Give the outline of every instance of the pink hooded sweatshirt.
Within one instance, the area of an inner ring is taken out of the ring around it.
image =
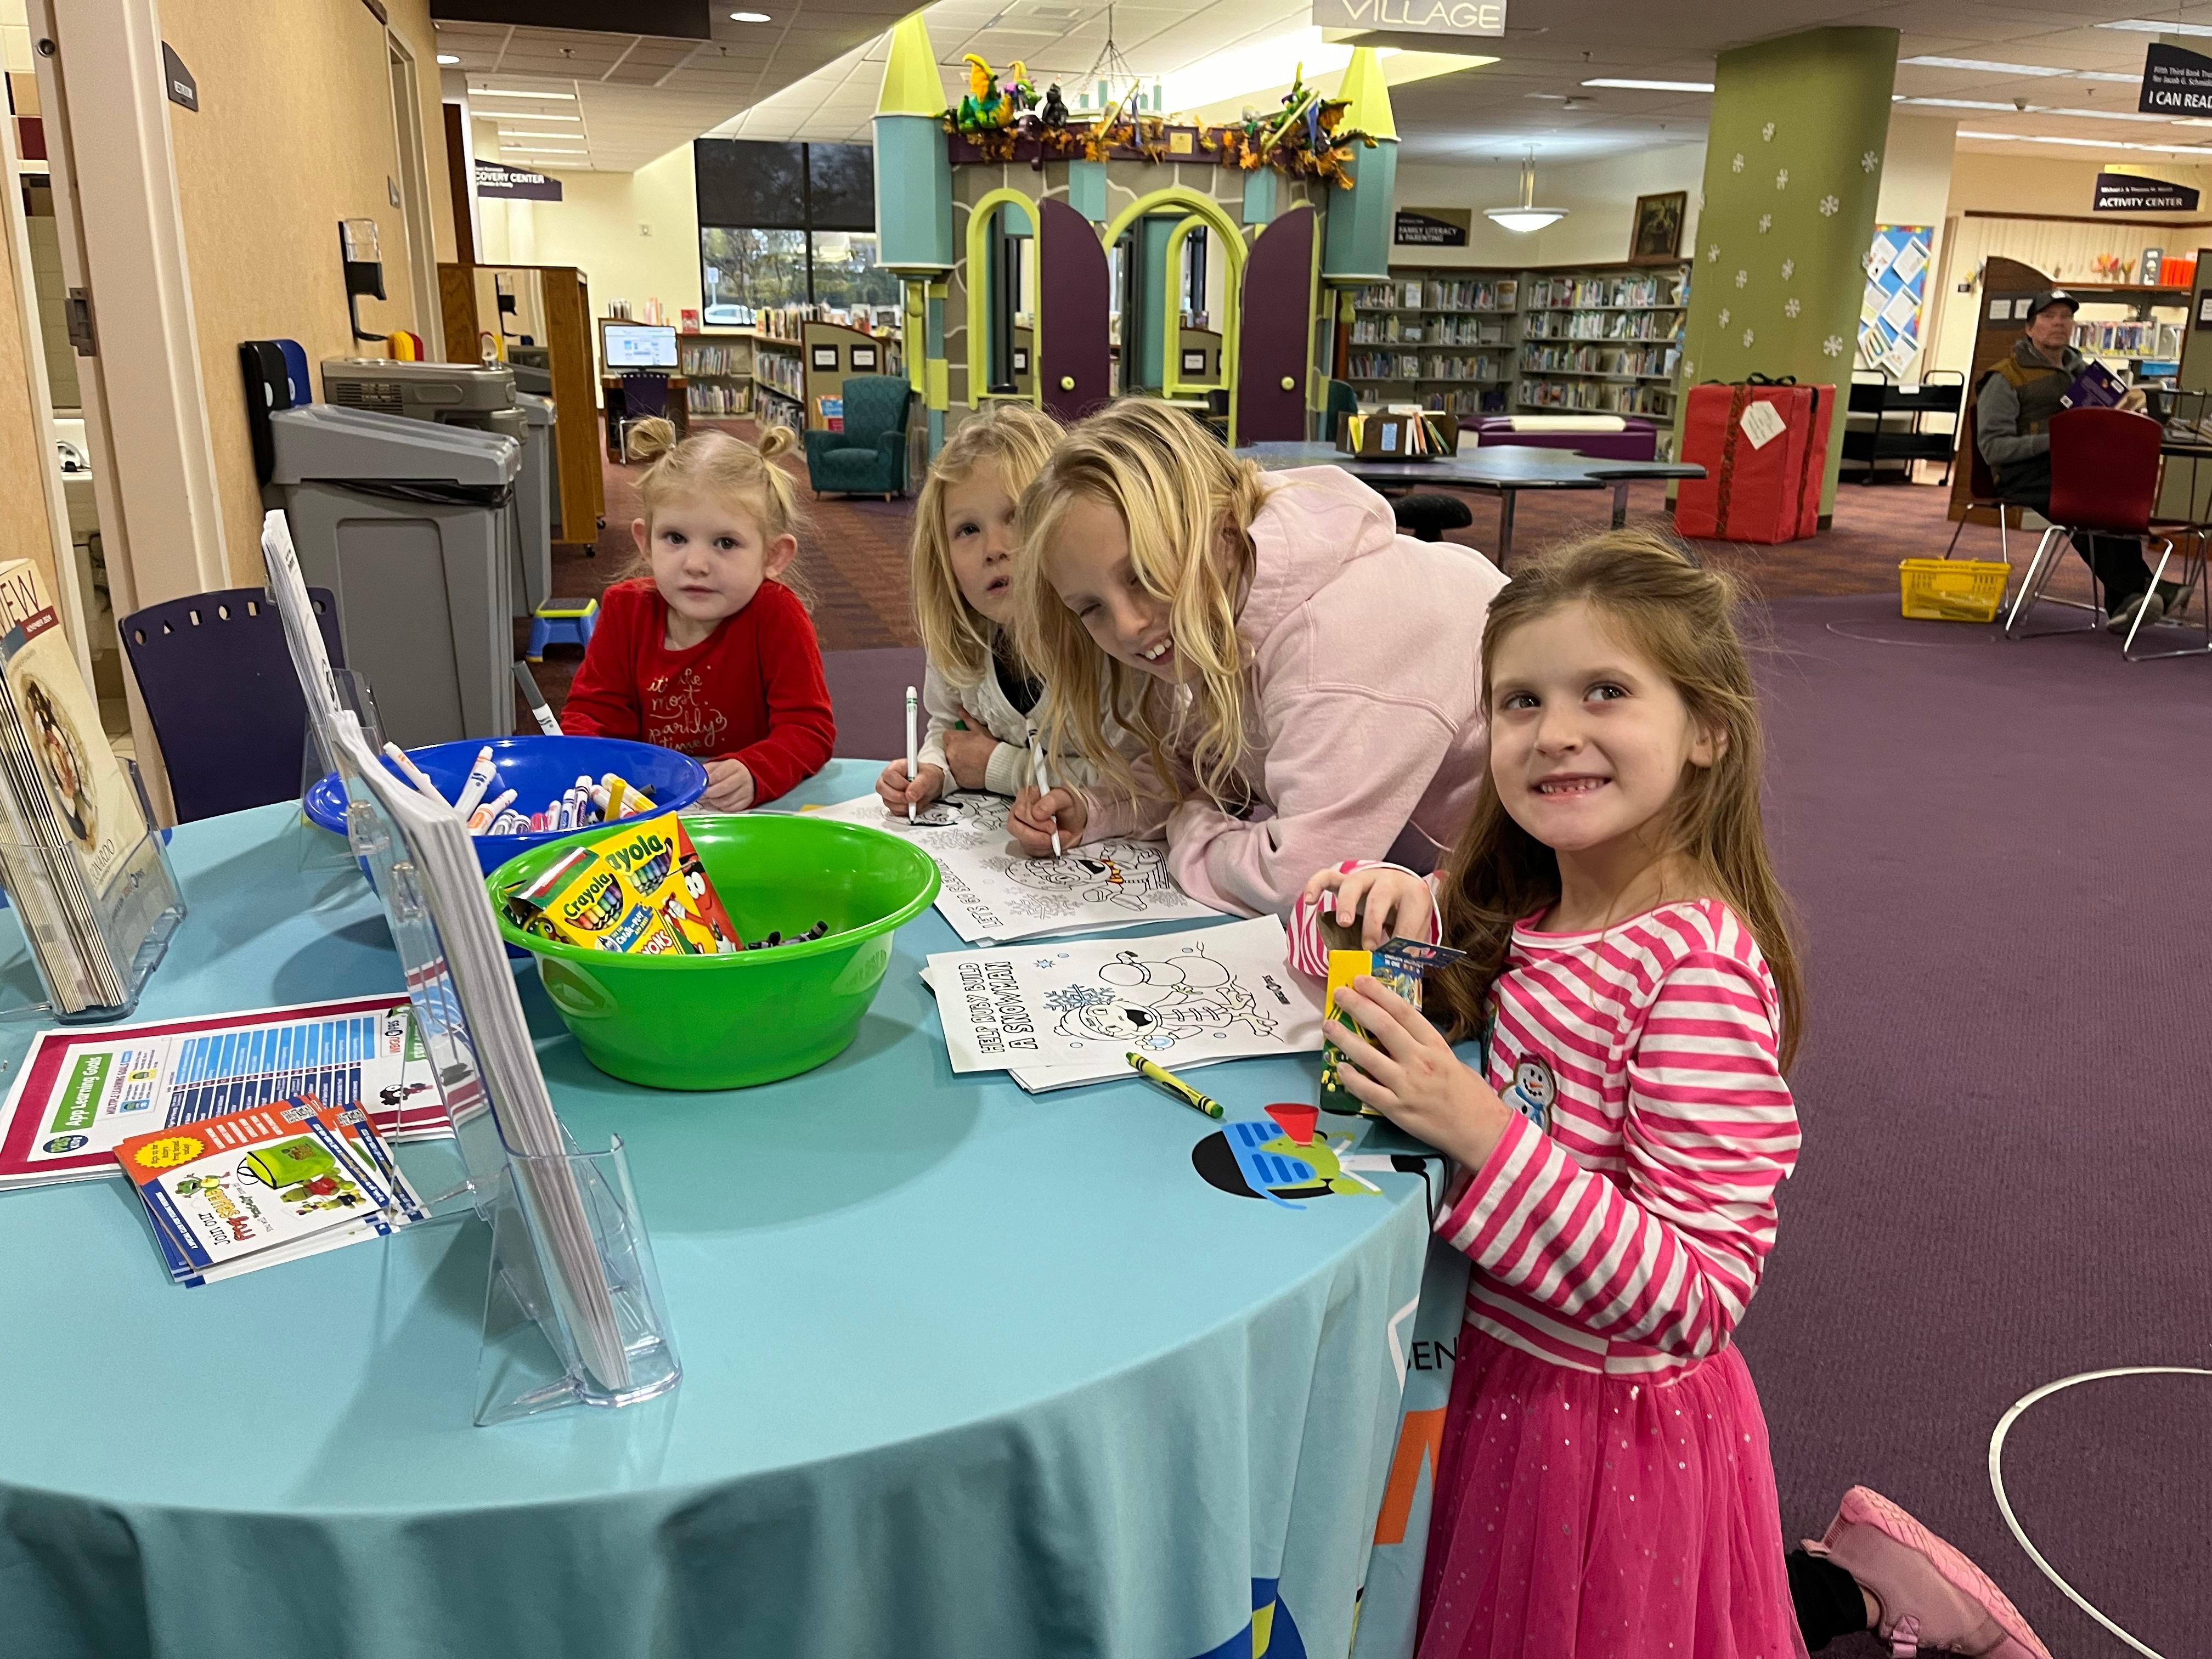
[[[1486,755],[1479,648],[1488,605],[1508,579],[1481,555],[1455,544],[1425,543],[1398,534],[1389,502],[1340,469],[1326,465],[1269,474],[1267,499],[1249,528],[1255,555],[1251,586],[1237,622],[1247,662],[1249,744],[1242,769],[1254,805],[1243,819],[1224,812],[1194,788],[1178,804],[1144,757],[1133,763],[1141,794],[1134,804],[1106,785],[1088,788],[1085,840],[1152,836],[1165,826],[1171,875],[1194,897],[1232,913],[1287,915],[1310,875],[1346,859],[1382,860],[1410,824],[1441,854],[1454,842],[1471,811]]]

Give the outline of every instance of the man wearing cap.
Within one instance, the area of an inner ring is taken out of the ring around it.
[[[1976,402],[1977,442],[1994,472],[1998,497],[2048,515],[2051,489],[2049,422],[2062,409],[2061,398],[2091,360],[2069,343],[2078,300],[2060,288],[2034,295],[2022,336],[2008,356],[1983,380]],[[2125,633],[2142,607],[2144,626],[2155,624],[2180,592],[2179,584],[2161,584],[2155,593],[2137,538],[2076,533],[2073,543],[2102,586],[2110,632]],[[2144,404],[2142,392],[2131,389],[2120,407],[2135,410]]]

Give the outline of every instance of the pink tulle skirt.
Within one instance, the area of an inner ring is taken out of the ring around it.
[[[1419,1659],[1806,1659],[1789,1594],[1766,1427],[1746,1364],[1733,1346],[1665,1387],[1553,1366],[1467,1326],[1462,1328],[1441,1454],[1422,1599]]]

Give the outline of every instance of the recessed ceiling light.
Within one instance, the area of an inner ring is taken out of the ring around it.
[[[2063,76],[2071,72],[2062,69],[1996,61],[1932,55],[1923,55],[1900,59],[1899,66],[1924,66],[2031,76]]]
[[[436,63],[442,66],[450,66],[459,64],[462,58],[457,54],[442,52],[436,55]]]
[[[477,110],[471,112],[474,119],[496,122],[518,119],[531,119],[543,122],[581,123],[582,117],[547,112],[512,112]]]
[[[762,23],[772,21],[769,15],[756,11],[736,11],[730,14],[731,21],[744,23]]]
[[[2011,103],[1926,97],[1913,97],[1893,94],[1892,102],[1918,106],[1996,112],[2016,111],[2018,106]]]
[[[1621,78],[1595,78],[1581,82],[1585,87],[1703,93],[1711,93],[1715,89],[1712,82]]]
[[[473,89],[478,95],[527,99],[575,101],[576,94],[570,92],[557,92],[521,89],[478,88]]]
[[[2071,118],[2161,124],[2170,121],[2168,117],[2116,111],[2106,111],[2066,106],[2053,106],[1926,97],[1893,96],[1893,102],[1913,106],[2063,116]]]
[[[2149,33],[2167,33],[2189,36],[2212,36],[2212,25],[2195,24],[2175,21],[2131,19],[2101,22],[2094,27],[2109,29]]]
[[[507,141],[510,138],[546,138],[567,140],[576,139],[581,136],[556,131],[543,132],[517,130],[509,130],[501,131],[500,136],[503,147],[518,147],[507,145]]]

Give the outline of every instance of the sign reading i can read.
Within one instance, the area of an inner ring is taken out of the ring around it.
[[[1321,27],[1363,31],[1484,37],[1503,36],[1505,27],[1506,0],[1314,0],[1310,21]]]

